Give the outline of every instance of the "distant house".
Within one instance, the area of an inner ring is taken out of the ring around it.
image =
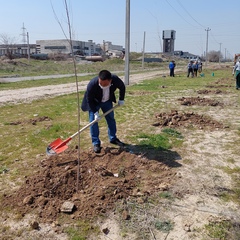
[[[174,51],[173,54],[175,56],[179,56],[180,58],[189,59],[199,59],[200,57],[198,55],[192,54],[188,52],[178,51]]]
[[[0,46],[0,56],[8,55],[10,54],[16,57],[27,56],[28,54],[28,47],[29,49],[29,53],[36,53],[36,44],[29,44],[29,47],[28,44],[3,44],[1,45]]]
[[[70,40],[66,39],[61,39],[63,40],[38,40],[36,41],[36,45],[37,53],[45,54],[60,53],[65,54],[69,54],[72,52],[70,42]],[[73,53],[77,55],[89,56],[96,55],[100,55],[102,51],[100,47],[91,40],[88,41],[88,42],[73,40],[71,42],[72,43]]]

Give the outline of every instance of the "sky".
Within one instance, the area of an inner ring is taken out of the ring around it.
[[[206,51],[221,51],[223,58],[233,58],[235,53],[240,53],[240,45],[239,0],[200,0],[196,1],[190,0],[130,0],[130,52],[142,52],[143,48],[147,52],[162,52],[162,48],[163,44],[162,35],[163,30],[176,30],[176,36],[174,49],[192,53],[200,56],[204,55]],[[126,30],[126,6],[127,0],[67,0],[68,12],[66,9],[64,0],[0,0],[1,4],[0,25],[0,35],[6,35],[17,43],[24,43],[24,39],[28,33],[30,43],[35,44],[36,40],[69,39],[68,15],[71,25],[72,39],[82,41],[93,40],[96,44],[108,41],[115,45],[121,45],[125,48]]]

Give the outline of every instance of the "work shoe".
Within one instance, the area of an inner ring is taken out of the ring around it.
[[[125,145],[123,142],[122,142],[117,138],[115,139],[110,141],[110,143],[117,145],[121,147]]]
[[[100,144],[96,144],[96,146],[95,144],[93,149],[95,153],[100,153],[101,151],[101,149]]]

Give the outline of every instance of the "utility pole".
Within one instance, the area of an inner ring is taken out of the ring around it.
[[[204,30],[207,31],[207,35],[206,46],[206,60],[205,64],[207,65],[208,59],[208,32],[212,29],[209,29],[209,27],[206,29]]]
[[[144,68],[144,62],[145,48],[145,36],[146,34],[144,30],[144,34],[143,45],[142,58],[142,68]]]
[[[130,0],[126,0],[126,19],[125,40],[125,77],[124,81],[125,85],[129,85],[129,61],[130,43]]]
[[[225,63],[226,61],[226,47],[225,49]]]
[[[104,61],[106,58],[106,49],[105,40],[103,40],[103,55]]]
[[[29,35],[27,31],[27,37],[28,51],[28,62],[30,59],[30,50],[29,39]]]
[[[223,43],[219,43],[220,45],[219,58],[219,65],[221,61],[220,62],[221,54],[221,44]]]

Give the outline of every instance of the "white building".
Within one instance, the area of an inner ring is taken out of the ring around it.
[[[23,55],[28,56],[28,50],[30,54],[35,53],[36,53],[36,45],[34,44],[28,44],[30,45],[24,44],[4,44],[0,45],[0,56],[5,55],[10,55],[8,54],[17,55]]]
[[[24,57],[28,52],[28,46],[29,48],[29,53],[35,56],[41,55],[56,54],[72,54],[70,40],[66,39],[55,40],[37,40],[35,44],[30,44],[29,46],[26,44],[2,45],[0,45],[0,56],[11,53],[12,54],[17,55]],[[118,45],[114,45],[109,41],[103,42],[103,44],[97,44],[91,40],[89,40],[86,42],[82,41],[72,40],[72,46],[74,55],[85,56],[102,56],[117,57],[121,57],[124,51],[123,46]]]
[[[125,50],[123,48],[123,46],[119,45],[113,45],[112,42],[108,41],[104,41],[103,44],[100,45],[103,51],[110,51],[112,50],[121,51]]]
[[[70,40],[64,39],[60,40],[38,40],[36,41],[36,45],[37,53],[45,54],[58,53],[69,54],[71,53],[71,49]],[[87,42],[72,40],[72,45],[74,54],[89,56],[101,54],[101,50],[100,46],[95,44],[91,39]]]

